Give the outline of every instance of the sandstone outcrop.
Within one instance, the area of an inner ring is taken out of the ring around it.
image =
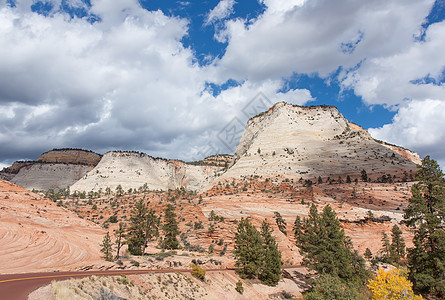
[[[245,131],[235,152],[231,168],[221,177],[226,178],[238,178],[249,175],[270,176],[281,174],[306,178],[323,177],[335,177],[349,175],[358,175],[364,169],[370,174],[380,176],[388,173],[399,176],[404,172],[415,171],[417,159],[414,154],[406,158],[408,151],[403,152],[397,147],[390,148],[375,141],[367,131],[358,126],[347,121],[335,107],[331,106],[304,107],[291,105],[281,102],[276,104],[266,112],[262,113],[248,121]]]
[[[129,152],[108,152],[103,157],[97,166],[83,177],[71,187],[71,191],[95,191],[109,187],[113,190],[120,184],[125,191],[131,188],[136,189],[146,184],[149,190],[164,190],[180,188],[184,188],[190,190],[198,190],[213,180],[216,174],[222,167],[213,166],[192,165],[180,161],[155,158],[143,153]]]
[[[93,169],[93,166],[80,164],[47,163],[34,163],[30,165],[22,167],[16,175],[9,181],[29,190],[37,190],[46,191],[50,189],[61,189],[68,188],[76,182],[89,171]]]
[[[72,212],[64,208],[58,206],[53,202],[6,181],[0,180],[0,273],[12,273],[76,269],[82,266],[102,262],[98,241],[102,239],[104,232],[99,226],[78,217]]]
[[[79,164],[88,165],[92,166],[96,166],[99,162],[102,156],[94,152],[88,150],[74,149],[56,149],[49,151],[42,154],[40,156],[35,162],[52,163],[56,163]]]
[[[12,166],[4,169],[0,173],[0,178],[10,181],[13,183],[30,190],[34,189],[38,190],[61,189],[68,188],[82,177],[89,171],[94,168],[101,159],[101,155],[88,150],[74,149],[55,149],[44,153],[35,161],[22,161],[14,162]]]

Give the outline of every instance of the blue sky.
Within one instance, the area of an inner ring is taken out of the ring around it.
[[[364,1],[342,0],[244,0],[187,1],[85,0],[0,0],[0,164],[0,168],[20,159],[34,159],[41,153],[53,148],[69,147],[90,149],[101,153],[115,149],[143,151],[155,156],[193,160],[213,152],[232,153],[237,142],[228,145],[219,138],[223,129],[234,120],[244,124],[249,116],[241,112],[260,91],[271,103],[281,101],[302,105],[334,105],[349,120],[369,130],[374,137],[418,151],[421,156],[430,154],[445,167],[445,42],[445,1],[424,0]]]

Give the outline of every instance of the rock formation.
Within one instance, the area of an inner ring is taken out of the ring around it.
[[[97,166],[83,177],[71,187],[71,191],[96,191],[101,188],[103,191],[106,187],[110,187],[113,191],[120,184],[125,191],[131,188],[136,189],[146,184],[149,190],[164,190],[180,188],[184,187],[189,190],[195,190],[199,189],[213,180],[220,167],[205,165],[191,165],[180,161],[155,158],[143,153],[129,152],[108,152],[103,157]]]
[[[0,180],[0,273],[6,274],[11,273],[64,270],[79,268],[83,266],[102,262],[98,241],[102,239],[104,232],[99,226],[78,217],[72,212],[64,208],[58,206],[53,202],[6,181]]]
[[[291,175],[304,178],[325,177],[337,178],[338,176],[357,175],[364,169],[370,174],[380,175],[389,174],[400,176],[403,172],[415,171],[418,157],[413,154],[407,155],[408,151],[395,147],[389,147],[374,140],[367,131],[356,125],[349,122],[332,106],[302,107],[281,102],[276,104],[266,112],[260,114],[249,120],[244,133],[235,152],[231,168],[221,177],[226,178],[237,178],[250,175],[269,176],[280,174]]]
[[[89,171],[94,168],[101,159],[101,155],[90,151],[77,149],[55,149],[42,154],[36,161],[15,162],[11,167],[3,169],[1,178],[9,180],[13,183],[30,190],[34,189],[39,190],[59,189],[68,188],[77,181]]]

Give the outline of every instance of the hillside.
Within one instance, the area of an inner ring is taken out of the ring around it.
[[[193,165],[178,161],[155,158],[143,153],[127,152],[108,152],[103,157],[97,166],[83,177],[71,187],[71,191],[95,191],[109,187],[113,190],[120,184],[125,191],[131,188],[136,190],[146,184],[149,190],[164,190],[180,188],[185,188],[191,190],[196,190],[201,188],[213,180],[215,175],[222,167],[199,165]]]
[[[403,155],[408,152],[398,147],[396,151],[379,143],[372,138],[367,131],[356,125],[348,122],[338,111],[335,107],[329,106],[307,107],[294,106],[281,102],[276,104],[266,112],[259,115],[249,120],[244,133],[235,152],[232,166],[222,177],[227,178],[238,178],[251,175],[270,176],[280,174],[313,179],[319,176],[335,178],[348,175],[358,175],[364,169],[370,174],[377,176],[389,173],[393,176],[402,176],[403,172],[415,171],[418,160],[412,161],[408,158],[419,158],[414,153]]]
[[[98,241],[102,238],[104,232],[99,226],[78,217],[72,212],[58,206],[53,202],[6,181],[0,180],[0,273],[11,273],[76,269],[90,264],[101,263]]]
[[[42,154],[37,160],[33,161],[16,162],[10,167],[6,168],[0,172],[1,178],[11,181],[13,183],[30,190],[34,189],[38,190],[61,189],[68,188],[82,177],[89,171],[93,169],[101,159],[101,155],[87,150],[75,149],[55,149]]]

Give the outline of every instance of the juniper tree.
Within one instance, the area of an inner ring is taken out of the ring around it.
[[[286,227],[287,225],[285,221],[282,217],[280,213],[278,212],[274,212],[274,217],[277,225],[279,229],[283,234],[287,235]]]
[[[164,210],[164,219],[163,228],[164,236],[163,247],[166,249],[178,249],[179,245],[179,241],[177,239],[177,235],[179,235],[178,223],[176,219],[176,215],[174,211],[175,209],[173,205],[169,204],[168,204],[166,208]]]
[[[267,285],[271,286],[275,286],[280,280],[282,271],[281,268],[283,264],[281,260],[281,253],[278,249],[278,245],[274,238],[271,236],[272,231],[267,220],[264,220],[261,227],[261,234],[263,241],[264,255],[263,262],[263,266],[259,277],[262,282]]]
[[[413,281],[415,290],[425,294],[434,294],[439,297],[445,297],[445,185],[445,180],[444,175],[437,162],[427,155],[422,161],[415,176],[418,183],[413,185],[411,190],[412,196],[409,200],[409,204],[405,211],[404,217],[406,224],[415,230],[415,234],[413,240],[414,247],[408,250],[408,263],[410,271],[410,279]]]

